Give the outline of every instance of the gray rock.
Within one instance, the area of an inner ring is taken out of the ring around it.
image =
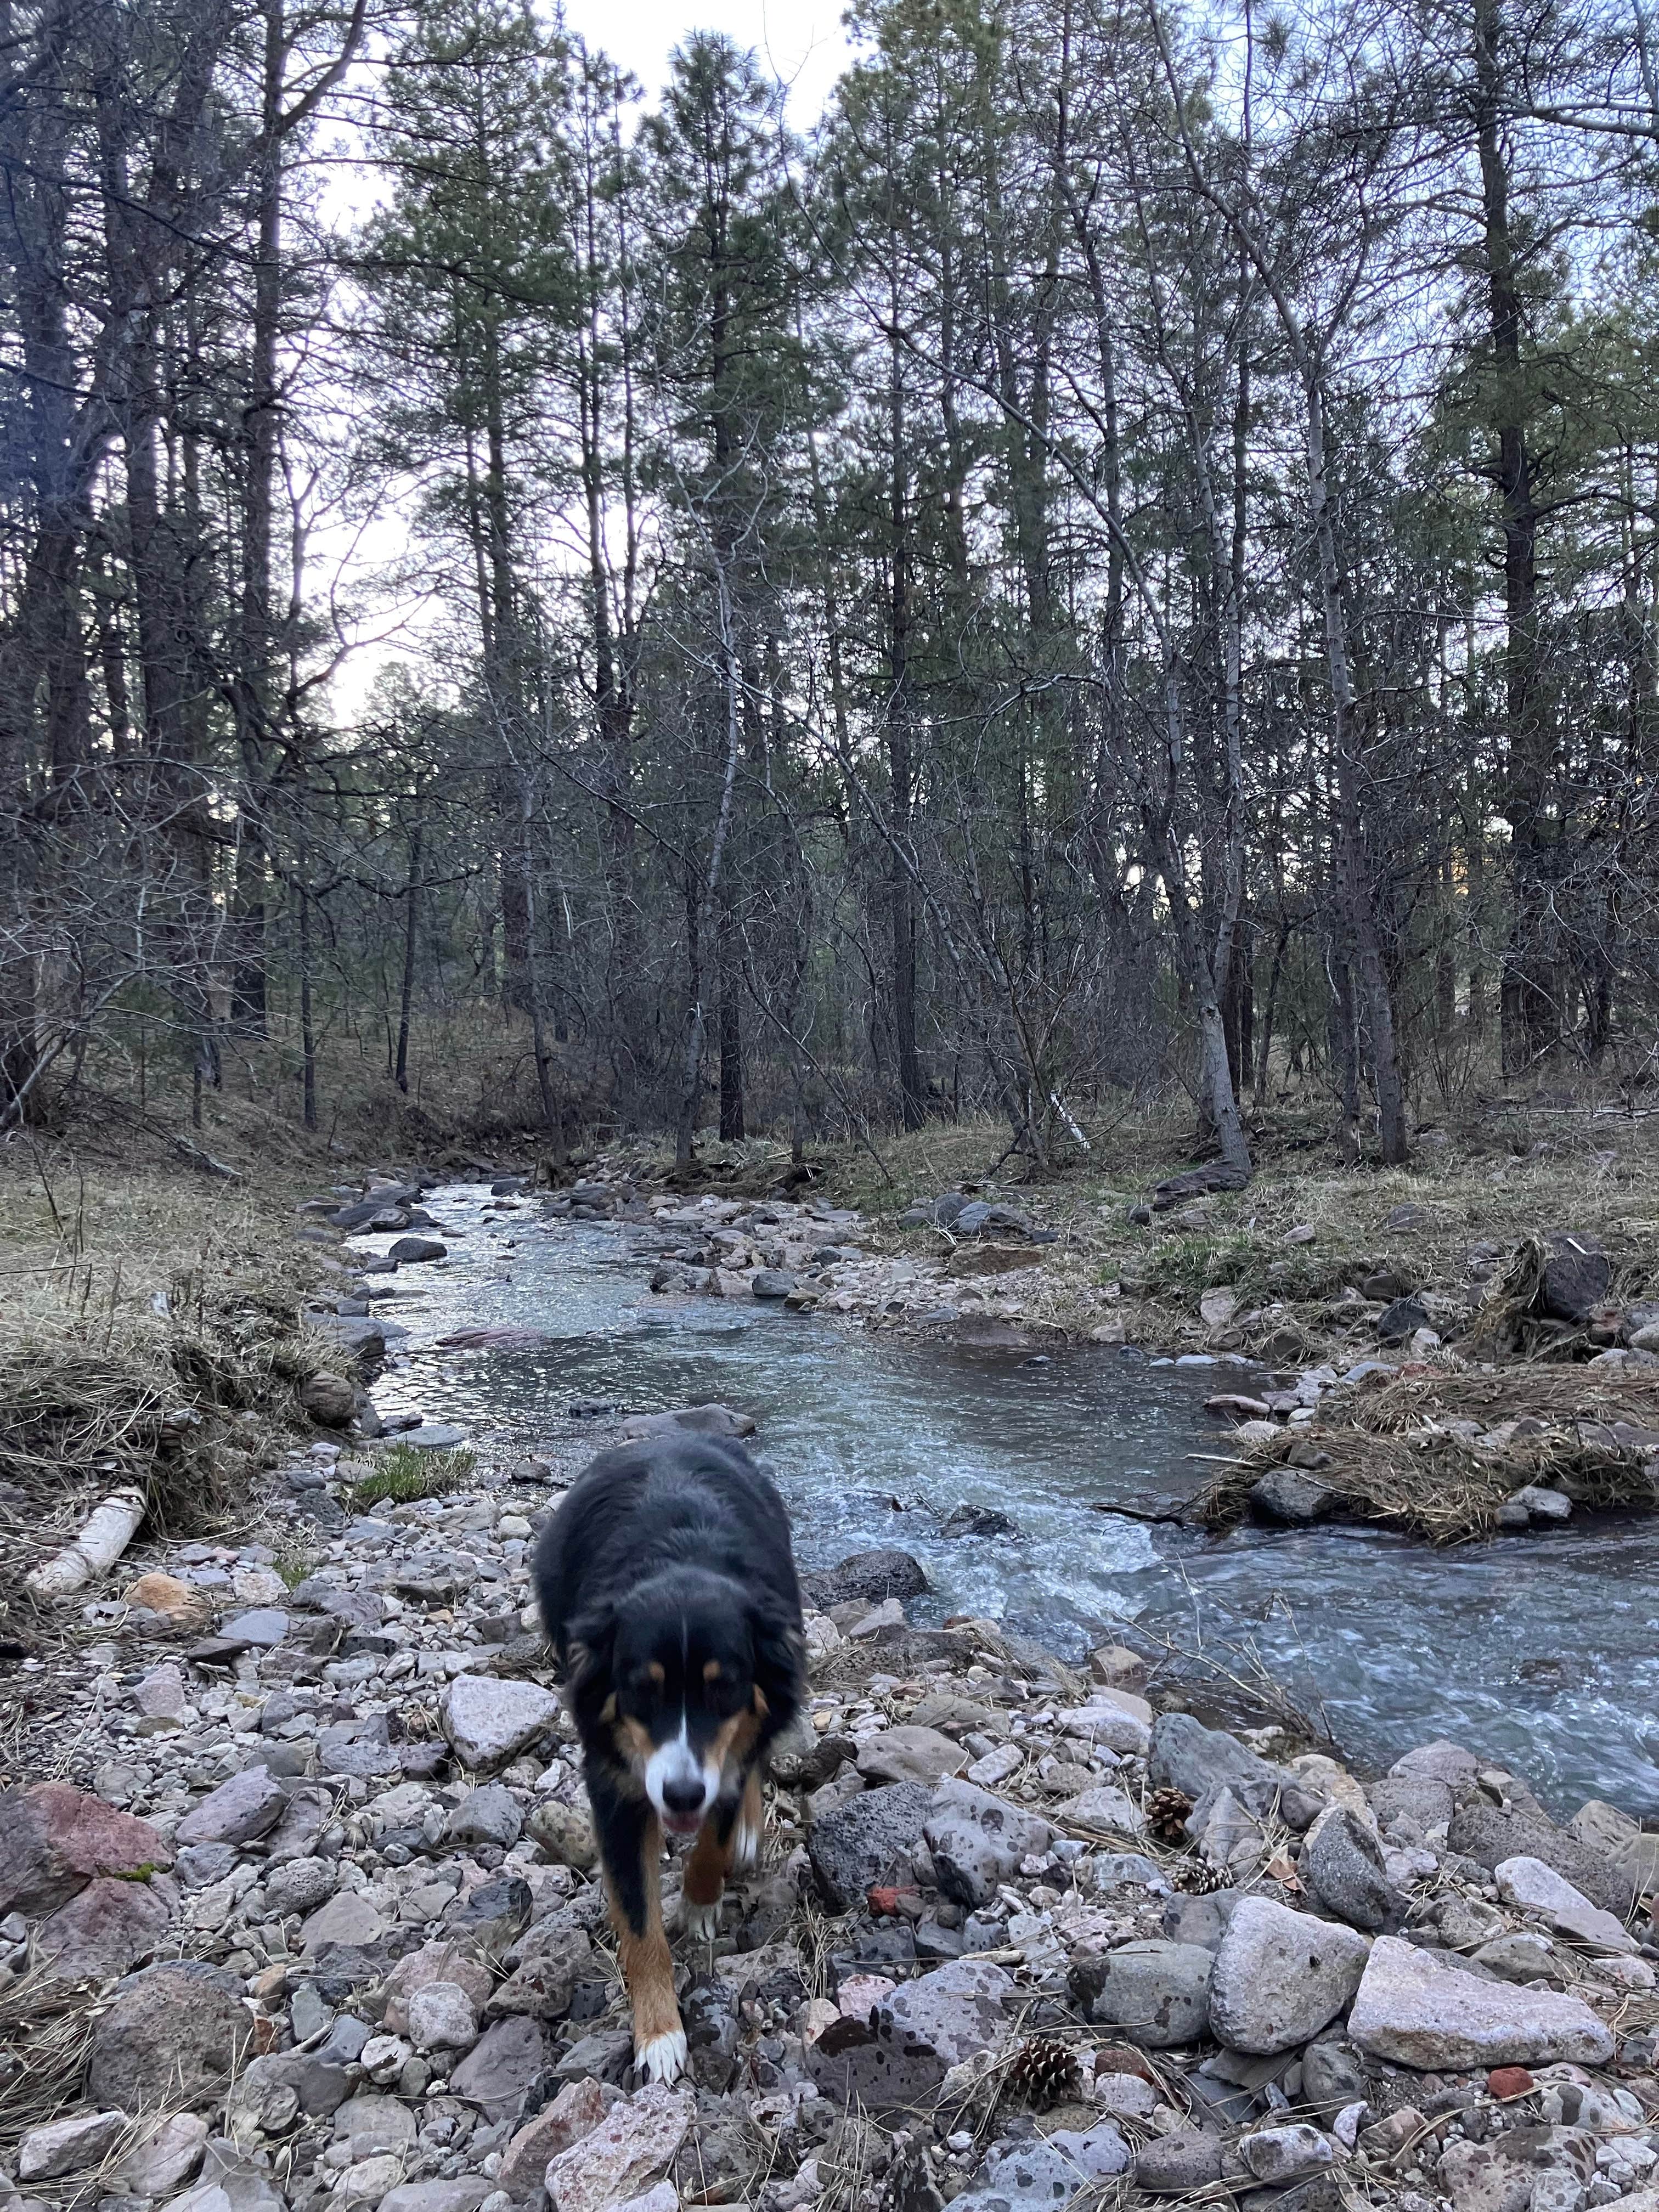
[[[1614,2049],[1613,2035],[1585,2003],[1567,1995],[1486,1980],[1448,1964],[1440,1955],[1384,1936],[1374,1943],[1349,2020],[1349,2037],[1361,2050],[1376,2057],[1431,2071],[1565,2062],[1590,2066],[1607,2064]]]
[[[219,2094],[252,2045],[254,2021],[242,2003],[240,1980],[198,1961],[179,1961],[155,1966],[120,1984],[94,2028],[88,2077],[88,2093],[96,2102],[135,2112],[170,2104],[190,2106]]]
[[[195,1890],[210,1887],[228,1876],[237,1865],[240,1855],[236,1847],[226,1843],[182,1847],[173,1870],[185,1890]]]
[[[1285,1525],[1307,1525],[1327,1516],[1338,1504],[1337,1492],[1312,1477],[1288,1466],[1271,1468],[1251,1486],[1249,1496],[1252,1505],[1265,1520]]]
[[[859,1771],[869,1781],[880,1784],[909,1781],[933,1784],[944,1777],[959,1773],[968,1763],[968,1754],[951,1739],[933,1728],[904,1723],[865,1741],[860,1749],[857,1762]]]
[[[1444,1828],[1451,1818],[1454,1801],[1449,1786],[1431,1774],[1385,1774],[1381,1781],[1370,1784],[1365,1791],[1382,1834],[1420,1843],[1432,1828]]]
[[[1268,1763],[1222,1731],[1207,1729],[1189,1714],[1165,1713],[1154,1723],[1149,1764],[1149,1779],[1153,1786],[1181,1789],[1199,1808],[1206,1798],[1225,1788],[1249,1811],[1260,1816],[1277,1807],[1292,1829],[1306,1829],[1322,1808],[1322,1802],[1297,1784],[1296,1778]]]
[[[1406,1344],[1419,1329],[1431,1327],[1431,1317],[1426,1307],[1419,1297],[1412,1295],[1394,1299],[1378,1316],[1376,1326],[1379,1342],[1389,1345]]]
[[[250,1647],[270,1649],[280,1644],[289,1634],[290,1621],[288,1612],[275,1607],[258,1607],[239,1613],[222,1621],[218,1633],[222,1639],[235,1641]]]
[[[808,1835],[809,1856],[820,1889],[831,1911],[841,1914],[854,1909],[872,1885],[891,1880],[899,1859],[909,1852],[921,1835],[933,1801],[930,1789],[921,1784],[902,1783],[865,1792],[812,1820]]]
[[[215,1789],[180,1820],[175,1832],[176,1841],[183,1844],[225,1843],[240,1846],[264,1834],[276,1824],[288,1798],[279,1781],[264,1766],[250,1766]]]
[[[418,2131],[414,2113],[395,2096],[364,2094],[355,2096],[339,2106],[332,2118],[335,2138],[347,2143],[354,2160],[413,2145]]]
[[[167,2197],[185,2184],[202,2160],[209,2136],[208,2121],[195,2114],[176,2113],[147,2123],[137,2141],[104,2177],[107,2187],[140,2197]]]
[[[763,1267],[755,1271],[750,1279],[751,1294],[757,1300],[768,1301],[786,1298],[795,1290],[796,1278],[792,1273],[782,1269]]]
[[[1351,2043],[1343,2039],[1334,2038],[1311,2042],[1303,2054],[1303,2100],[1318,2114],[1329,2117],[1366,2095],[1366,2073],[1362,2059]]]
[[[386,1921],[366,1895],[342,1889],[305,1921],[301,1932],[302,1948],[307,1956],[313,1956],[331,1944],[361,1949],[374,1943],[386,1930]]]
[[[1545,1316],[1572,1322],[1583,1322],[1608,1296],[1612,1278],[1612,1262],[1598,1239],[1588,1234],[1556,1230],[1546,1233],[1547,1256],[1540,1300]]]
[[[1048,1822],[970,1783],[952,1778],[940,1783],[933,1796],[924,1830],[939,1887],[959,1905],[981,1905],[996,1894],[998,1883],[1012,1880],[1022,1859],[1047,1851],[1055,1835]]]
[[[339,1876],[334,1863],[318,1856],[302,1856],[275,1866],[266,1879],[265,1893],[268,1911],[279,1916],[313,1913],[333,1894]]]
[[[1322,1817],[1310,1832],[1297,1867],[1300,1875],[1328,1909],[1354,1927],[1370,1931],[1381,1930],[1403,1902],[1388,1881],[1380,1848],[1368,1829],[1347,1809],[1337,1808]]]
[[[465,1990],[455,1983],[439,1980],[428,1984],[411,1995],[408,2008],[410,2038],[417,2051],[425,2054],[437,2050],[467,2051],[478,2040],[478,2027],[472,2004]]]
[[[1255,2179],[1266,2185],[1283,2185],[1303,2175],[1330,2166],[1334,2160],[1335,2145],[1332,2138],[1304,2123],[1261,2129],[1241,2137],[1237,2151]]]
[[[891,1596],[902,1600],[924,1594],[929,1587],[923,1567],[913,1556],[896,1547],[878,1547],[848,1557],[831,1569],[804,1576],[803,1587],[813,1605],[824,1612],[836,1605],[857,1601],[879,1602]]]
[[[488,1785],[470,1790],[451,1814],[444,1827],[445,1842],[459,1846],[491,1843],[508,1849],[519,1840],[524,1824],[523,1812],[511,1793],[501,1785]]]
[[[398,1237],[388,1249],[386,1256],[402,1266],[434,1261],[447,1257],[447,1247],[439,1239],[410,1235]]]
[[[1127,2148],[1115,2125],[1104,2121],[1086,2131],[1057,2130],[1049,2136],[993,2149],[986,2165],[967,2191],[952,2200],[959,2212],[1052,2212],[1091,2183],[1126,2172],[1130,2163]]]
[[[1449,1846],[1492,1871],[1504,1860],[1523,1856],[1538,1859],[1577,1888],[1595,1905],[1622,1917],[1630,1911],[1637,1896],[1635,1875],[1552,1824],[1540,1811],[1516,1807],[1507,1812],[1479,1796],[1458,1806],[1450,1819],[1448,1835]]]
[[[487,2176],[462,2176],[449,2179],[436,2179],[398,2184],[380,2198],[376,2212],[476,2212],[495,2186]]]
[[[533,1743],[553,1726],[562,1708],[556,1694],[536,1684],[465,1674],[453,1680],[441,1705],[441,1722],[445,1734],[464,1765],[477,1771],[494,1771]]]
[[[947,2069],[999,2044],[1009,2024],[1005,2005],[1017,1986],[1004,1969],[981,1958],[963,1957],[900,1985],[885,2007],[903,2033],[929,2045]]]
[[[450,2077],[451,2094],[480,2105],[490,2120],[518,2119],[548,2063],[546,2039],[538,2022],[526,2015],[514,2015],[496,2021]]]
[[[1152,2193],[1185,2195],[1207,2187],[1221,2179],[1223,2149],[1219,2136],[1190,2128],[1145,2143],[1137,2154],[1133,2171],[1136,2185]]]
[[[1196,2043],[1206,2033],[1213,1957],[1206,1948],[1159,1939],[1123,1944],[1104,1956],[1081,1960],[1072,1967],[1071,1982],[1077,2001],[1092,2023],[1116,2027],[1132,2041],[1152,2050]]]
[[[1358,1986],[1368,1957],[1365,1940],[1352,1929],[1292,1911],[1265,1898],[1246,1895],[1235,1907],[1215,1960],[1209,1998],[1209,2023],[1219,2040],[1231,2048],[1260,2056],[1275,2053],[1304,2044],[1346,2006]]]
[[[118,2110],[73,2115],[34,2127],[23,2135],[17,2147],[17,2179],[25,2182],[49,2179],[97,2166],[119,2140],[129,2124],[127,2115]]]

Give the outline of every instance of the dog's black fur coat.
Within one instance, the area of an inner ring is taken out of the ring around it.
[[[750,1776],[799,1711],[805,1679],[800,1600],[787,1512],[774,1486],[737,1443],[691,1433],[648,1438],[599,1454],[569,1491],[538,1547],[534,1577],[544,1622],[566,1677],[584,1753],[590,1803],[617,1912],[637,1936],[647,1925],[644,1838],[653,1814],[641,1779],[637,1747],[664,1742],[683,1724],[698,1756],[741,1723],[744,1738],[736,1770],[705,1815],[721,1846],[728,1845]]]

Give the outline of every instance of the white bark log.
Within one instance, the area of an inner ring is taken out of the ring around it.
[[[143,1497],[133,1490],[110,1494],[94,1510],[82,1529],[67,1547],[26,1577],[26,1586],[39,1598],[68,1595],[96,1576],[106,1573],[125,1552],[143,1520],[145,1508]]]

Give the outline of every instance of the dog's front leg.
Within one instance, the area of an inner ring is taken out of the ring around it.
[[[763,1816],[759,1769],[750,1767],[737,1797],[720,1800],[700,1831],[685,1866],[683,1891],[683,1926],[694,1941],[710,1941],[719,1931],[720,1899],[733,1867],[745,1872],[755,1865]]]
[[[647,2080],[672,2083],[684,2069],[687,2045],[675,1995],[672,1955],[663,1926],[659,1875],[662,1843],[657,1815],[647,1802],[593,1789],[590,1784],[613,1923],[617,1931],[623,1974],[629,2001],[636,2067]]]

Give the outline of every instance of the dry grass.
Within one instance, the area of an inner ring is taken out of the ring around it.
[[[1249,1510],[1250,1487],[1270,1468],[1286,1464],[1298,1444],[1313,1443],[1328,1459],[1310,1478],[1336,1492],[1345,1517],[1393,1527],[1441,1545],[1492,1534],[1499,1510],[1516,1489],[1528,1483],[1554,1486],[1589,1510],[1652,1509],[1659,1501],[1649,1448],[1621,1443],[1607,1433],[1613,1423],[1627,1424],[1633,1431],[1659,1432],[1659,1376],[1615,1377],[1602,1370],[1552,1367],[1469,1374],[1435,1369],[1328,1400],[1317,1423],[1285,1431],[1253,1446],[1209,1483],[1194,1503],[1191,1516],[1212,1530],[1235,1526]],[[1460,1425],[1477,1422],[1482,1430],[1515,1421],[1541,1425],[1492,1449],[1480,1450]]]
[[[196,1534],[240,1504],[277,1434],[298,1422],[296,1388],[323,1356],[298,1323],[315,1255],[292,1240],[291,1194],[270,1183],[227,1185],[174,1164],[118,1166],[40,1142],[9,1145],[0,1157],[0,1608],[18,1604],[21,1576],[63,1542],[99,1494],[131,1486],[145,1494],[153,1532]]]
[[[80,2100],[99,2005],[97,1992],[85,1984],[68,1984],[40,1970],[7,1978],[0,1994],[0,2051],[15,2063],[0,2067],[0,2152],[10,2163],[19,2140],[31,2129],[60,2117]]]

